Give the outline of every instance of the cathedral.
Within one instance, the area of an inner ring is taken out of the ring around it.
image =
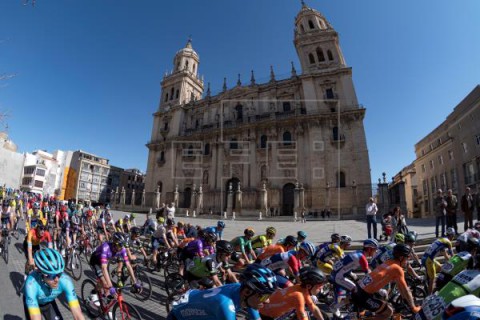
[[[228,89],[225,80],[222,92],[214,95],[199,75],[200,58],[189,39],[185,47],[175,54],[172,72],[165,75],[161,83],[160,103],[154,117],[151,139],[147,145],[149,152],[145,187],[151,203],[165,203],[174,202],[180,212],[212,213],[241,216],[256,215],[300,215],[301,211],[314,212],[329,211],[336,217],[345,218],[364,213],[365,203],[371,195],[369,158],[363,122],[366,110],[358,101],[352,79],[352,68],[347,66],[339,44],[338,33],[320,12],[303,4],[295,19],[293,42],[301,65],[301,72],[297,71],[292,62],[291,77],[278,80],[272,68],[268,83],[256,83],[253,70],[248,84],[242,84],[239,78],[235,87]]]

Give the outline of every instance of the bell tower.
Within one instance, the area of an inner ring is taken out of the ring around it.
[[[302,0],[302,7],[295,19],[294,43],[302,68],[302,74],[306,74],[315,73],[325,69],[337,68],[341,68],[346,66],[344,58],[339,45],[338,34],[323,15],[319,12],[309,7]]]
[[[190,38],[185,47],[177,52],[173,61],[173,69],[170,73],[166,73],[161,83],[161,95],[159,107],[160,111],[166,111],[175,105],[188,103],[192,100],[199,100],[202,98],[204,87],[203,81],[199,76],[198,71],[200,60],[198,55],[192,47],[192,42]]]

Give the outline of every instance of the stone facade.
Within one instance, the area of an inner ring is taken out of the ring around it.
[[[159,107],[155,114],[149,149],[146,181],[147,203],[155,203],[154,194],[158,190],[163,202],[178,201],[178,207],[199,212],[224,212],[240,214],[276,213],[289,216],[305,207],[311,210],[329,208],[334,213],[345,215],[363,212],[365,203],[371,195],[369,159],[363,123],[365,108],[358,103],[352,80],[352,69],[347,66],[340,48],[337,33],[323,15],[313,9],[303,5],[295,20],[294,41],[302,69],[298,74],[292,62],[291,78],[277,80],[272,68],[269,82],[258,84],[252,71],[250,82],[244,86],[239,78],[235,87],[228,89],[225,82],[222,93],[212,96],[209,84],[205,93],[203,79],[198,75],[199,55],[193,50],[191,41],[175,55],[173,72],[164,76]]]
[[[472,188],[472,192],[480,191],[480,88],[478,84],[454,109],[441,124],[415,145],[416,160],[414,161],[418,182],[418,200],[422,216],[434,215],[433,202],[437,189],[444,191],[450,189],[457,195],[458,199],[464,194],[466,185]]]
[[[17,146],[8,138],[8,134],[5,132],[0,132],[0,186],[4,186],[15,189],[20,187],[23,167],[24,159],[24,155],[17,152]]]

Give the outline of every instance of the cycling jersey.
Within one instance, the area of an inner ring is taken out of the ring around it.
[[[38,237],[36,229],[31,229],[28,233],[26,237],[26,241],[29,247],[30,246],[38,246],[43,242],[47,242],[49,247],[51,247],[52,241],[52,240],[51,236],[49,232],[45,230],[43,235],[42,237]]]
[[[346,275],[355,270],[360,269],[364,271],[368,271],[369,266],[366,258],[362,251],[357,251],[348,254],[341,260],[336,262],[334,265],[334,269],[331,275],[335,282],[337,284],[345,288],[350,291],[352,291],[355,289],[355,285],[350,279],[346,279]]]
[[[196,277],[200,278],[212,276],[217,274],[221,266],[224,269],[228,269],[229,267],[228,263],[218,262],[217,259],[216,254],[213,254],[206,257],[202,258],[197,257],[190,261],[186,268],[188,272]]]
[[[40,210],[38,210],[36,214],[34,214],[33,209],[29,209],[27,213],[28,217],[30,217],[30,224],[27,223],[26,226],[27,232],[31,229],[35,228],[39,219],[42,220],[44,219],[44,216],[42,211]]]
[[[243,255],[244,253],[246,256],[247,252],[253,251],[252,250],[251,240],[246,240],[248,239],[244,236],[240,236],[235,238],[230,241],[231,245],[233,246],[235,251],[241,251]]]
[[[305,309],[305,304],[311,312],[315,307],[315,305],[307,288],[303,288],[298,284],[293,286],[277,290],[270,296],[268,305],[266,304],[259,310],[262,316],[266,316],[272,318],[277,318],[295,312],[297,316],[295,319],[305,320],[309,319]]]
[[[449,239],[447,238],[440,238],[436,240],[435,240],[425,252],[422,258],[422,264],[426,265],[425,264],[425,263],[428,257],[429,258],[433,260],[440,252],[447,249],[449,254],[452,255],[452,245]]]
[[[328,262],[334,258],[338,258],[339,259],[343,258],[344,253],[343,251],[338,244],[334,243],[324,243],[318,247],[314,256],[314,259],[324,263]]]
[[[11,208],[9,207],[8,206],[6,210],[1,209],[1,218],[4,219],[10,218],[11,214]]]
[[[393,242],[388,243],[388,244],[380,246],[376,253],[375,254],[372,258],[370,264],[371,268],[373,269],[385,262],[393,258],[393,248],[397,245],[395,244],[397,243]]]
[[[408,289],[404,276],[404,271],[402,267],[394,260],[389,260],[379,266],[374,270],[368,274],[360,281],[359,286],[364,291],[369,294],[373,294],[394,281],[400,289]]]
[[[108,264],[108,260],[112,258],[113,257],[119,257],[123,258],[124,262],[128,262],[128,256],[127,252],[125,248],[122,248],[119,252],[113,253],[112,247],[115,245],[111,242],[105,242],[97,248],[92,254],[91,261],[90,259],[90,264],[96,264],[94,265],[104,264]]]
[[[299,270],[301,265],[300,261],[296,255],[298,251],[292,250],[290,251],[276,254],[268,258],[261,261],[261,265],[265,266],[274,271],[276,270],[290,268],[294,276],[299,276]]]
[[[70,308],[79,307],[79,303],[75,292],[75,288],[70,278],[64,273],[60,277],[58,287],[54,289],[47,285],[42,278],[42,274],[37,271],[33,271],[27,278],[25,282],[24,290],[25,302],[30,316],[35,315],[40,315],[40,306],[44,305],[55,300],[60,294],[64,293]]]
[[[274,244],[267,246],[264,250],[257,258],[256,262],[258,262],[270,257],[275,254],[285,252],[285,249],[283,245],[279,244]]]
[[[167,320],[209,320],[213,319],[232,320],[236,320],[236,312],[241,309],[240,292],[241,284],[235,283],[225,285],[221,287],[205,290],[193,290],[186,293],[181,299],[178,304],[174,306],[170,314],[168,315]],[[246,308],[250,319],[255,320],[260,318],[258,311],[252,308]]]
[[[186,258],[190,258],[191,259],[196,256],[200,257],[204,257],[205,255],[205,250],[208,250],[210,254],[214,254],[214,249],[210,246],[205,243],[204,240],[200,239],[196,239],[188,243],[184,249],[183,250],[183,254],[184,252]]]
[[[266,235],[260,235],[253,237],[251,240],[252,248],[254,249],[258,249],[266,247],[272,244],[273,243],[273,239],[268,239]]]
[[[211,232],[216,234],[218,239],[220,240],[222,239],[223,231],[224,230],[217,230],[219,229],[215,226],[209,226],[211,227],[207,227],[203,230],[206,232]]]

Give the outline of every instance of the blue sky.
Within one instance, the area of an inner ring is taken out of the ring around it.
[[[215,91],[221,88],[224,75],[233,87],[240,72],[244,83],[248,82],[251,69],[255,70],[257,82],[268,79],[269,66],[273,65],[277,76],[288,75],[291,61],[301,70],[293,44],[293,20],[300,8],[300,0],[187,0],[170,1],[152,0],[37,0],[35,7],[22,5],[22,0],[1,0],[0,5],[0,74],[16,74],[15,78],[0,82],[0,109],[9,111],[9,134],[22,152],[43,149],[50,151],[82,149],[110,159],[110,163],[124,168],[135,167],[145,171],[148,151],[144,144],[151,138],[152,114],[158,107],[161,80],[165,71],[171,69],[173,57],[192,35],[194,48],[200,55],[200,71]],[[480,81],[480,40],[480,0],[453,1],[439,0],[412,1],[306,0],[307,4],[323,13],[340,35],[340,44],[347,63],[352,68],[355,87],[359,101],[368,109],[365,122],[373,182],[385,171],[389,178],[414,159],[414,144],[443,121],[452,110]]]

